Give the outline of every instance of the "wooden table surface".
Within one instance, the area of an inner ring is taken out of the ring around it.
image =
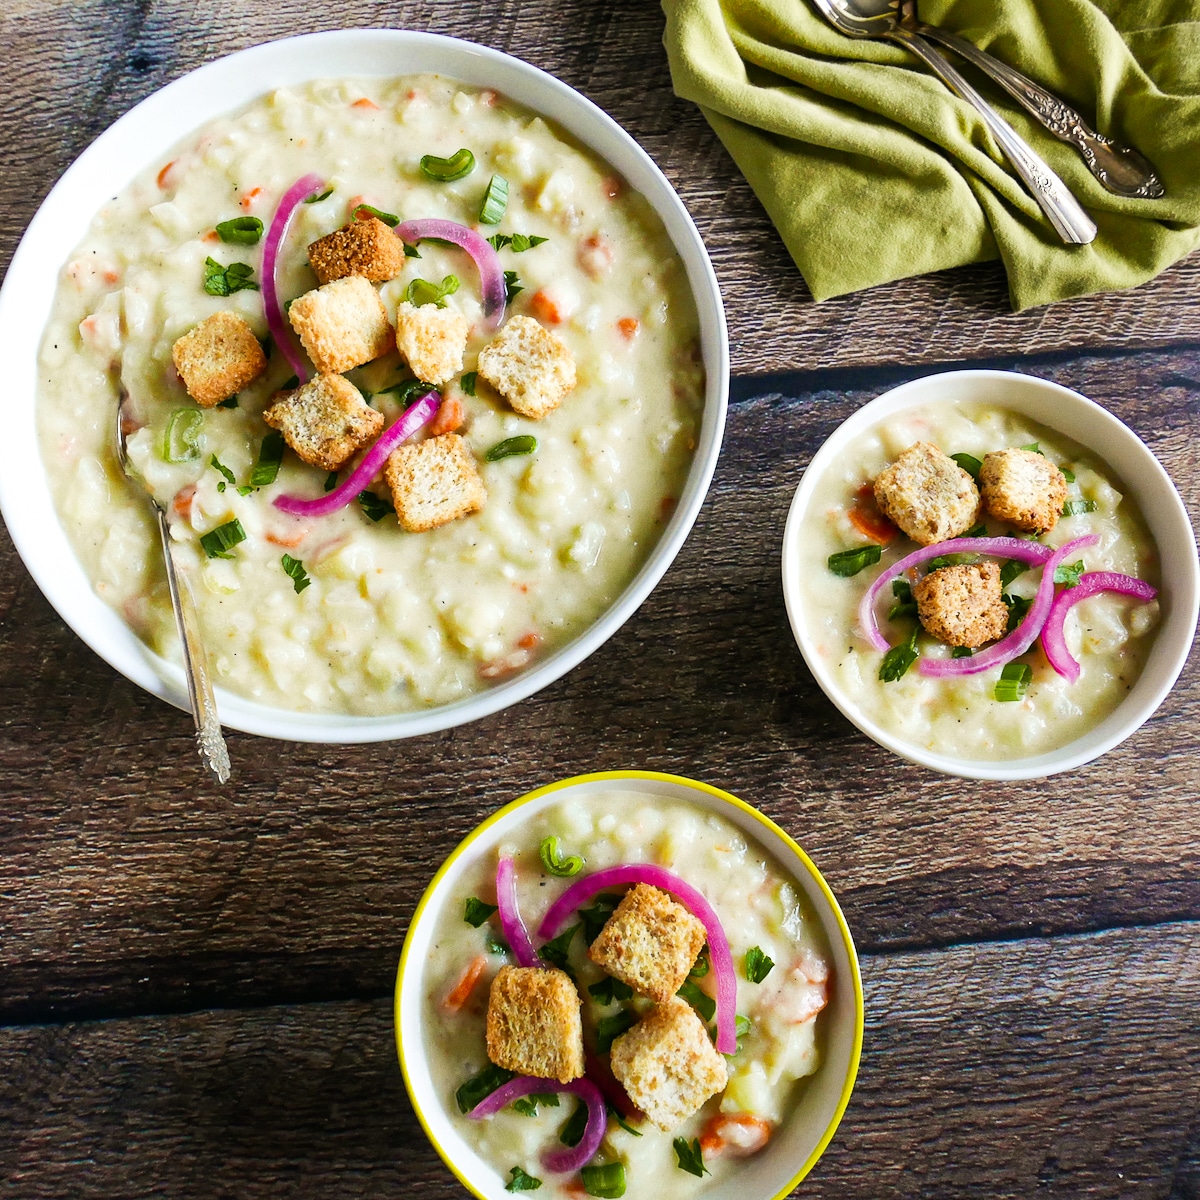
[[[188,717],[142,693],[96,658],[49,608],[0,534],[0,1192],[6,1197],[456,1197],[464,1194],[423,1138],[403,1093],[389,1017],[394,970],[411,911],[437,864],[482,816],[530,787],[582,771],[632,766],[689,774],[736,792],[783,824],[809,851],[839,896],[861,951],[868,1019],[859,1084],[836,1138],[800,1191],[810,1197],[1200,1197],[1200,852],[1196,804],[1200,682],[1195,656],[1160,712],[1121,748],[1075,773],[1020,786],[954,781],[901,762],[859,735],[823,698],[793,647],[778,584],[778,554],[788,498],[813,450],[854,408],[898,381],[964,363],[1012,367],[1068,384],[1108,406],[1149,442],[1180,488],[1194,521],[1200,512],[1200,257],[1195,255],[1138,290],[1011,315],[997,266],[958,270],[814,306],[764,214],[697,111],[671,94],[658,7],[646,0],[187,0],[5,0],[0,15],[0,150],[7,169],[0,219],[0,267],[56,177],[102,128],[154,89],[211,58],[270,38],[327,28],[378,25],[440,31],[499,47],[552,72],[610,111],[653,155],[687,203],[711,252],[727,303],[735,374],[727,437],[710,496],[680,557],[644,606],[607,645],[560,682],[509,711],[465,727],[401,743],[351,747],[294,746],[232,734],[236,784],[221,791],[199,777]]]

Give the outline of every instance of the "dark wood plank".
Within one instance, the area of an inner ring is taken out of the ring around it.
[[[1200,746],[1200,668],[1193,662],[1157,716],[1123,747],[1078,772],[1017,788],[947,779],[903,763],[857,734],[817,690],[790,638],[778,580],[778,553],[789,496],[812,452],[835,425],[884,385],[846,387],[747,399],[735,406],[711,497],[677,563],[642,609],[610,643],[564,680],[511,711],[469,726],[400,744],[356,747],[290,746],[238,735],[230,738],[238,787],[224,794],[200,780],[187,717],[137,692],[86,651],[48,609],[6,546],[0,572],[0,768],[0,964],[0,1019],[158,1011],[207,1005],[380,995],[389,988],[407,917],[439,861],[486,812],[535,785],[578,772],[634,765],[692,775],[731,789],[781,821],[810,850],[840,896],[863,948],[922,946],[1200,917],[1200,850],[1195,837],[1196,754]],[[1076,360],[1043,367],[1042,373],[1096,397],[1140,430],[1182,487],[1194,521],[1200,514],[1200,352]]]
[[[901,281],[815,306],[760,205],[695,107],[673,96],[662,44],[663,13],[643,0],[457,0],[403,0],[382,10],[370,0],[341,0],[332,19],[313,19],[309,5],[197,5],[180,0],[87,0],[83,3],[23,0],[0,15],[0,34],[8,51],[0,68],[0,139],[9,168],[8,202],[0,215],[0,268],[5,267],[21,232],[63,168],[108,124],[157,87],[224,53],[324,25],[346,27],[382,24],[446,33],[495,46],[556,74],[612,113],[654,157],[688,204],[713,258],[728,308],[734,371],[764,372],[855,364],[946,362],[980,358],[1002,353],[1027,355],[1084,347],[1136,348],[1200,342],[1200,255],[1191,258],[1133,292],[1077,299],[1015,316],[1009,311],[1002,270],[994,264]]]
[[[1080,1196],[1137,1200],[1194,1198],[1200,1177],[1200,1030],[1194,1016],[1200,1001],[1200,925],[1194,924],[867,958],[863,963],[868,1019],[860,1080],[840,1131],[801,1191],[809,1197],[863,1198]],[[175,1016],[0,1030],[0,1181],[24,1200],[69,1195],[80,1200],[105,1197],[322,1197],[401,1195],[443,1200],[464,1195],[421,1134],[403,1093],[392,1040],[390,1004],[382,1001],[201,1012]]]

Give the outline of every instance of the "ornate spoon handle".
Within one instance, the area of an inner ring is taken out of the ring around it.
[[[921,37],[905,26],[898,25],[885,36],[905,46],[937,74],[952,91],[973,105],[1036,201],[1064,242],[1071,244],[1088,244],[1096,237],[1097,227],[1064,183],[949,61]]]
[[[196,730],[197,744],[202,760],[221,784],[229,780],[231,767],[214,696],[206,651],[198,629],[194,602],[186,579],[177,573],[172,552],[168,521],[164,509],[152,500],[158,523],[163,550],[169,591],[183,650],[184,668]]]
[[[1061,140],[1076,147],[1092,174],[1108,190],[1123,197],[1157,199],[1165,195],[1165,189],[1151,164],[1137,151],[1093,131],[1075,110],[1024,75],[957,35],[932,26],[918,24],[909,26],[916,33],[945,45],[992,77],[1052,133]]]

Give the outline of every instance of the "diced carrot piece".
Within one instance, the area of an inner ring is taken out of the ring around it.
[[[483,104],[490,107],[495,105],[497,98],[497,93],[490,89],[485,89],[479,93],[479,101]]]
[[[216,243],[220,240],[219,236],[215,230],[210,230],[204,234],[201,240],[207,243]]]
[[[460,1010],[469,998],[487,966],[488,961],[486,955],[478,955],[472,960],[459,980],[444,1001],[443,1006],[447,1011],[456,1012]]]
[[[637,318],[629,317],[618,319],[617,326],[618,330],[626,339],[631,340],[636,337],[640,330],[640,323]]]
[[[563,1183],[561,1187],[563,1194],[571,1200],[589,1200],[587,1192],[580,1179],[573,1179]]]
[[[172,501],[172,510],[180,517],[186,520],[190,519],[192,506],[196,490],[196,484],[189,484],[179,490]]]
[[[170,185],[169,177],[173,167],[177,164],[178,160],[171,160],[159,172],[157,178],[157,184],[160,189],[166,190]]]
[[[848,511],[848,518],[858,531],[880,545],[889,545],[898,534],[897,528],[885,517],[873,511],[855,506]]]
[[[350,106],[355,109],[371,111],[380,111],[380,106],[366,96],[353,102]]]
[[[533,294],[530,300],[530,306],[535,316],[548,324],[560,324],[564,318],[561,308],[556,300],[544,290],[539,290]]]
[[[582,269],[593,279],[600,279],[611,271],[615,256],[612,245],[607,238],[597,232],[582,241],[577,252],[577,260]]]
[[[260,186],[251,189],[242,196],[239,202],[241,208],[245,211],[249,212],[252,208],[256,206],[259,199],[263,194],[263,190]]]
[[[115,284],[120,278],[119,273],[115,270],[110,268],[103,271],[102,276],[103,281],[108,284]]]
[[[290,535],[284,536],[269,531],[264,535],[266,540],[275,545],[285,548],[294,548],[300,544],[307,535],[307,529],[302,528]]]
[[[488,679],[502,678],[512,674],[528,665],[531,656],[529,651],[525,649],[517,649],[509,654],[499,657],[481,665],[478,672],[481,678]]]
[[[524,635],[518,640],[517,645],[520,649],[527,650],[532,650],[538,647],[541,643],[542,639],[540,634],[535,631],[530,631]]]
[[[446,397],[442,402],[428,428],[429,435],[436,437],[460,429],[465,419],[465,407],[462,401],[456,397]]]
[[[706,1157],[714,1157],[727,1152],[735,1157],[746,1157],[759,1151],[765,1146],[771,1135],[772,1129],[770,1122],[753,1114],[747,1113],[725,1114],[717,1113],[707,1122],[700,1136],[701,1149]]]

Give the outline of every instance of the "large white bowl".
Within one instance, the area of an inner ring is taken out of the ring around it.
[[[1055,383],[1024,374],[985,370],[939,373],[899,386],[868,403],[838,427],[815,455],[796,489],[785,529],[782,559],[783,590],[791,628],[806,663],[823,691],[849,720],[876,742],[907,759],[941,772],[968,778],[1016,781],[1041,777],[1078,767],[1120,744],[1154,713],[1174,684],[1191,651],[1200,602],[1200,576],[1195,539],[1186,510],[1172,482],[1149,448],[1113,414],[1082,395]],[[1160,599],[1162,619],[1141,676],[1119,706],[1085,735],[1052,752],[1001,761],[970,760],[930,752],[903,740],[863,713],[814,649],[804,617],[800,592],[801,534],[818,480],[869,431],[907,409],[957,403],[985,404],[1017,411],[1085,446],[1113,469],[1140,509],[1159,550],[1162,576]]]
[[[861,1053],[864,1023],[862,983],[853,939],[837,901],[812,861],[787,833],[747,803],[717,788],[678,776],[642,771],[613,771],[575,777],[530,792],[501,809],[467,836],[436,873],[417,906],[404,943],[395,990],[395,1031],[400,1062],[410,1100],[429,1139],[450,1170],[479,1200],[507,1200],[504,1176],[461,1136],[430,1071],[424,1025],[425,970],[432,954],[431,940],[448,905],[461,912],[464,878],[471,874],[481,858],[494,857],[497,846],[540,812],[564,801],[615,789],[688,802],[730,821],[769,853],[807,899],[820,924],[832,956],[832,995],[823,1015],[822,1058],[817,1073],[807,1081],[800,1105],[786,1118],[763,1151],[746,1160],[726,1183],[703,1190],[703,1200],[783,1200],[810,1171],[833,1137],[851,1096]]]
[[[0,295],[0,359],[6,363],[6,385],[0,397],[0,420],[8,448],[0,478],[0,509],[19,555],[51,605],[93,650],[140,687],[181,708],[189,707],[181,668],[154,655],[95,594],[57,518],[36,436],[37,351],[51,308],[60,267],[71,247],[81,241],[96,211],[148,163],[163,154],[192,129],[275,88],[332,76],[388,76],[433,72],[494,89],[550,119],[613,166],[655,209],[683,262],[699,315],[702,351],[707,375],[704,413],[695,456],[676,510],[642,569],[598,621],[535,668],[468,698],[431,710],[376,717],[300,713],[264,706],[218,688],[217,699],[223,724],[248,732],[297,741],[350,743],[377,741],[432,732],[482,717],[525,698],[563,675],[606,641],[641,605],[679,551],[703,502],[718,457],[726,415],[729,365],[726,325],[717,281],[697,230],[672,187],[647,154],[602,110],[553,76],[496,50],[442,36],[408,31],[368,29],[312,34],[257,46],[199,68],[144,100],[100,136],[65,173],[34,217],[13,258]]]

